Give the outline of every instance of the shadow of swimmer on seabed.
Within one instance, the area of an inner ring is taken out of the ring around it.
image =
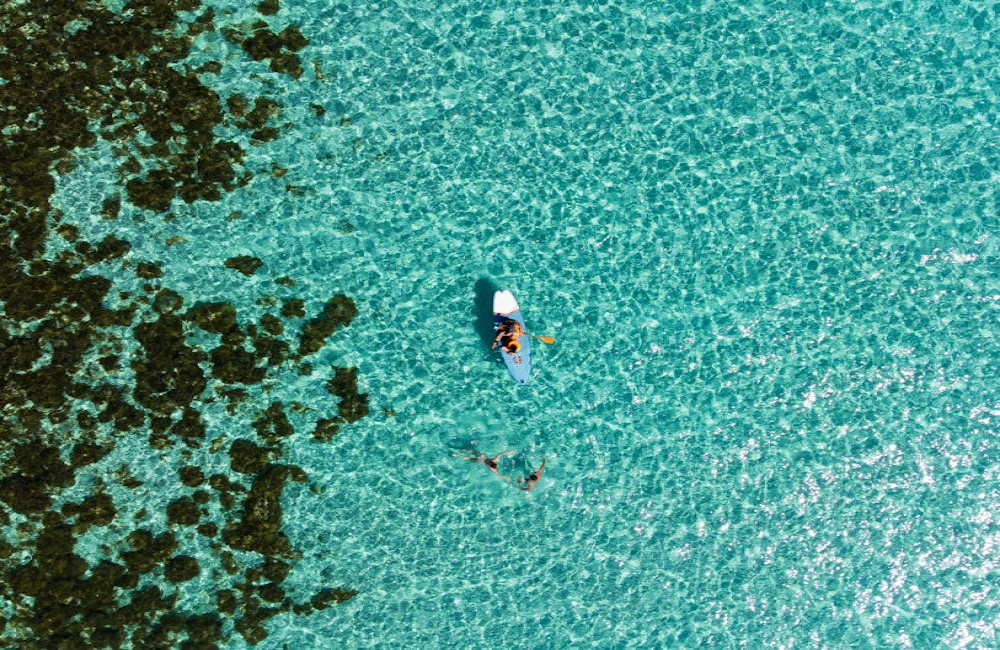
[[[500,462],[502,458],[514,455],[516,452],[512,450],[502,452],[490,458],[484,453],[471,449],[463,449],[458,452],[454,452],[453,456],[464,459],[489,468],[495,475],[508,482],[512,482],[512,478],[508,475],[500,472]],[[543,454],[541,465],[527,476],[517,477],[516,482],[518,489],[525,491],[531,491],[542,475],[546,466],[546,458]]]

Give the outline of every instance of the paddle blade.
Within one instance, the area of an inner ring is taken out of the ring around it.
[[[553,344],[555,343],[555,339],[553,337],[547,336],[536,336],[534,337],[544,342],[549,344]]]

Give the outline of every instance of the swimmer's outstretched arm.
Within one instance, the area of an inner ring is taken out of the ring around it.
[[[510,476],[502,473],[494,466],[498,464],[499,460],[503,457],[512,455],[516,452],[514,450],[510,450],[499,453],[490,460],[491,465],[490,467],[493,472],[498,476],[508,481],[512,480]]]
[[[526,491],[531,491],[536,483],[541,477],[545,468],[547,459],[544,455],[542,462],[539,468],[526,478],[522,477],[518,477],[519,489]]]

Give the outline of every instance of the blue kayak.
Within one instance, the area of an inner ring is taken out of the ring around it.
[[[530,339],[526,334],[519,337],[520,348],[517,353],[511,354],[498,345],[498,350],[512,378],[519,384],[527,384],[530,375],[531,363]],[[515,298],[509,290],[495,291],[493,302],[494,327],[498,329],[505,321],[510,320],[517,321],[526,332],[527,330],[522,313]]]

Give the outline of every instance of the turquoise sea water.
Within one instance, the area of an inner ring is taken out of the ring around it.
[[[358,303],[358,318],[322,352],[320,362],[356,366],[374,412],[325,445],[293,439],[288,454],[325,493],[294,483],[284,491],[284,529],[303,554],[285,584],[289,590],[326,581],[358,590],[355,599],[308,617],[276,616],[263,647],[982,647],[1000,645],[1000,447],[998,373],[1000,117],[1000,10],[986,2],[652,3],[332,3],[284,0],[279,18],[309,37],[300,81],[268,74],[213,32],[199,36],[191,61],[224,59],[223,72],[203,79],[221,95],[267,91],[283,103],[281,138],[249,151],[252,182],[215,203],[174,204],[175,220],[99,217],[119,164],[107,150],[82,151],[78,170],[60,179],[55,205],[93,215],[80,229],[91,240],[112,232],[131,241],[136,259],[155,260],[186,301],[232,299],[248,317],[263,313],[260,296],[292,294],[273,280],[288,274],[310,313],[340,291]],[[514,290],[532,332],[556,337],[556,345],[535,345],[533,381],[517,387],[489,353],[479,312],[491,286]],[[546,472],[530,494],[451,454],[469,446],[490,454],[516,450],[500,469],[523,476],[547,459]],[[325,404],[323,385],[289,372],[247,411],[274,401]],[[242,253],[261,257],[265,267],[249,279],[222,267],[221,260]],[[217,12],[235,22],[257,18],[254,9],[218,2]],[[228,423],[222,404],[209,419],[209,436]],[[144,481],[155,488],[158,459],[149,459]]]

